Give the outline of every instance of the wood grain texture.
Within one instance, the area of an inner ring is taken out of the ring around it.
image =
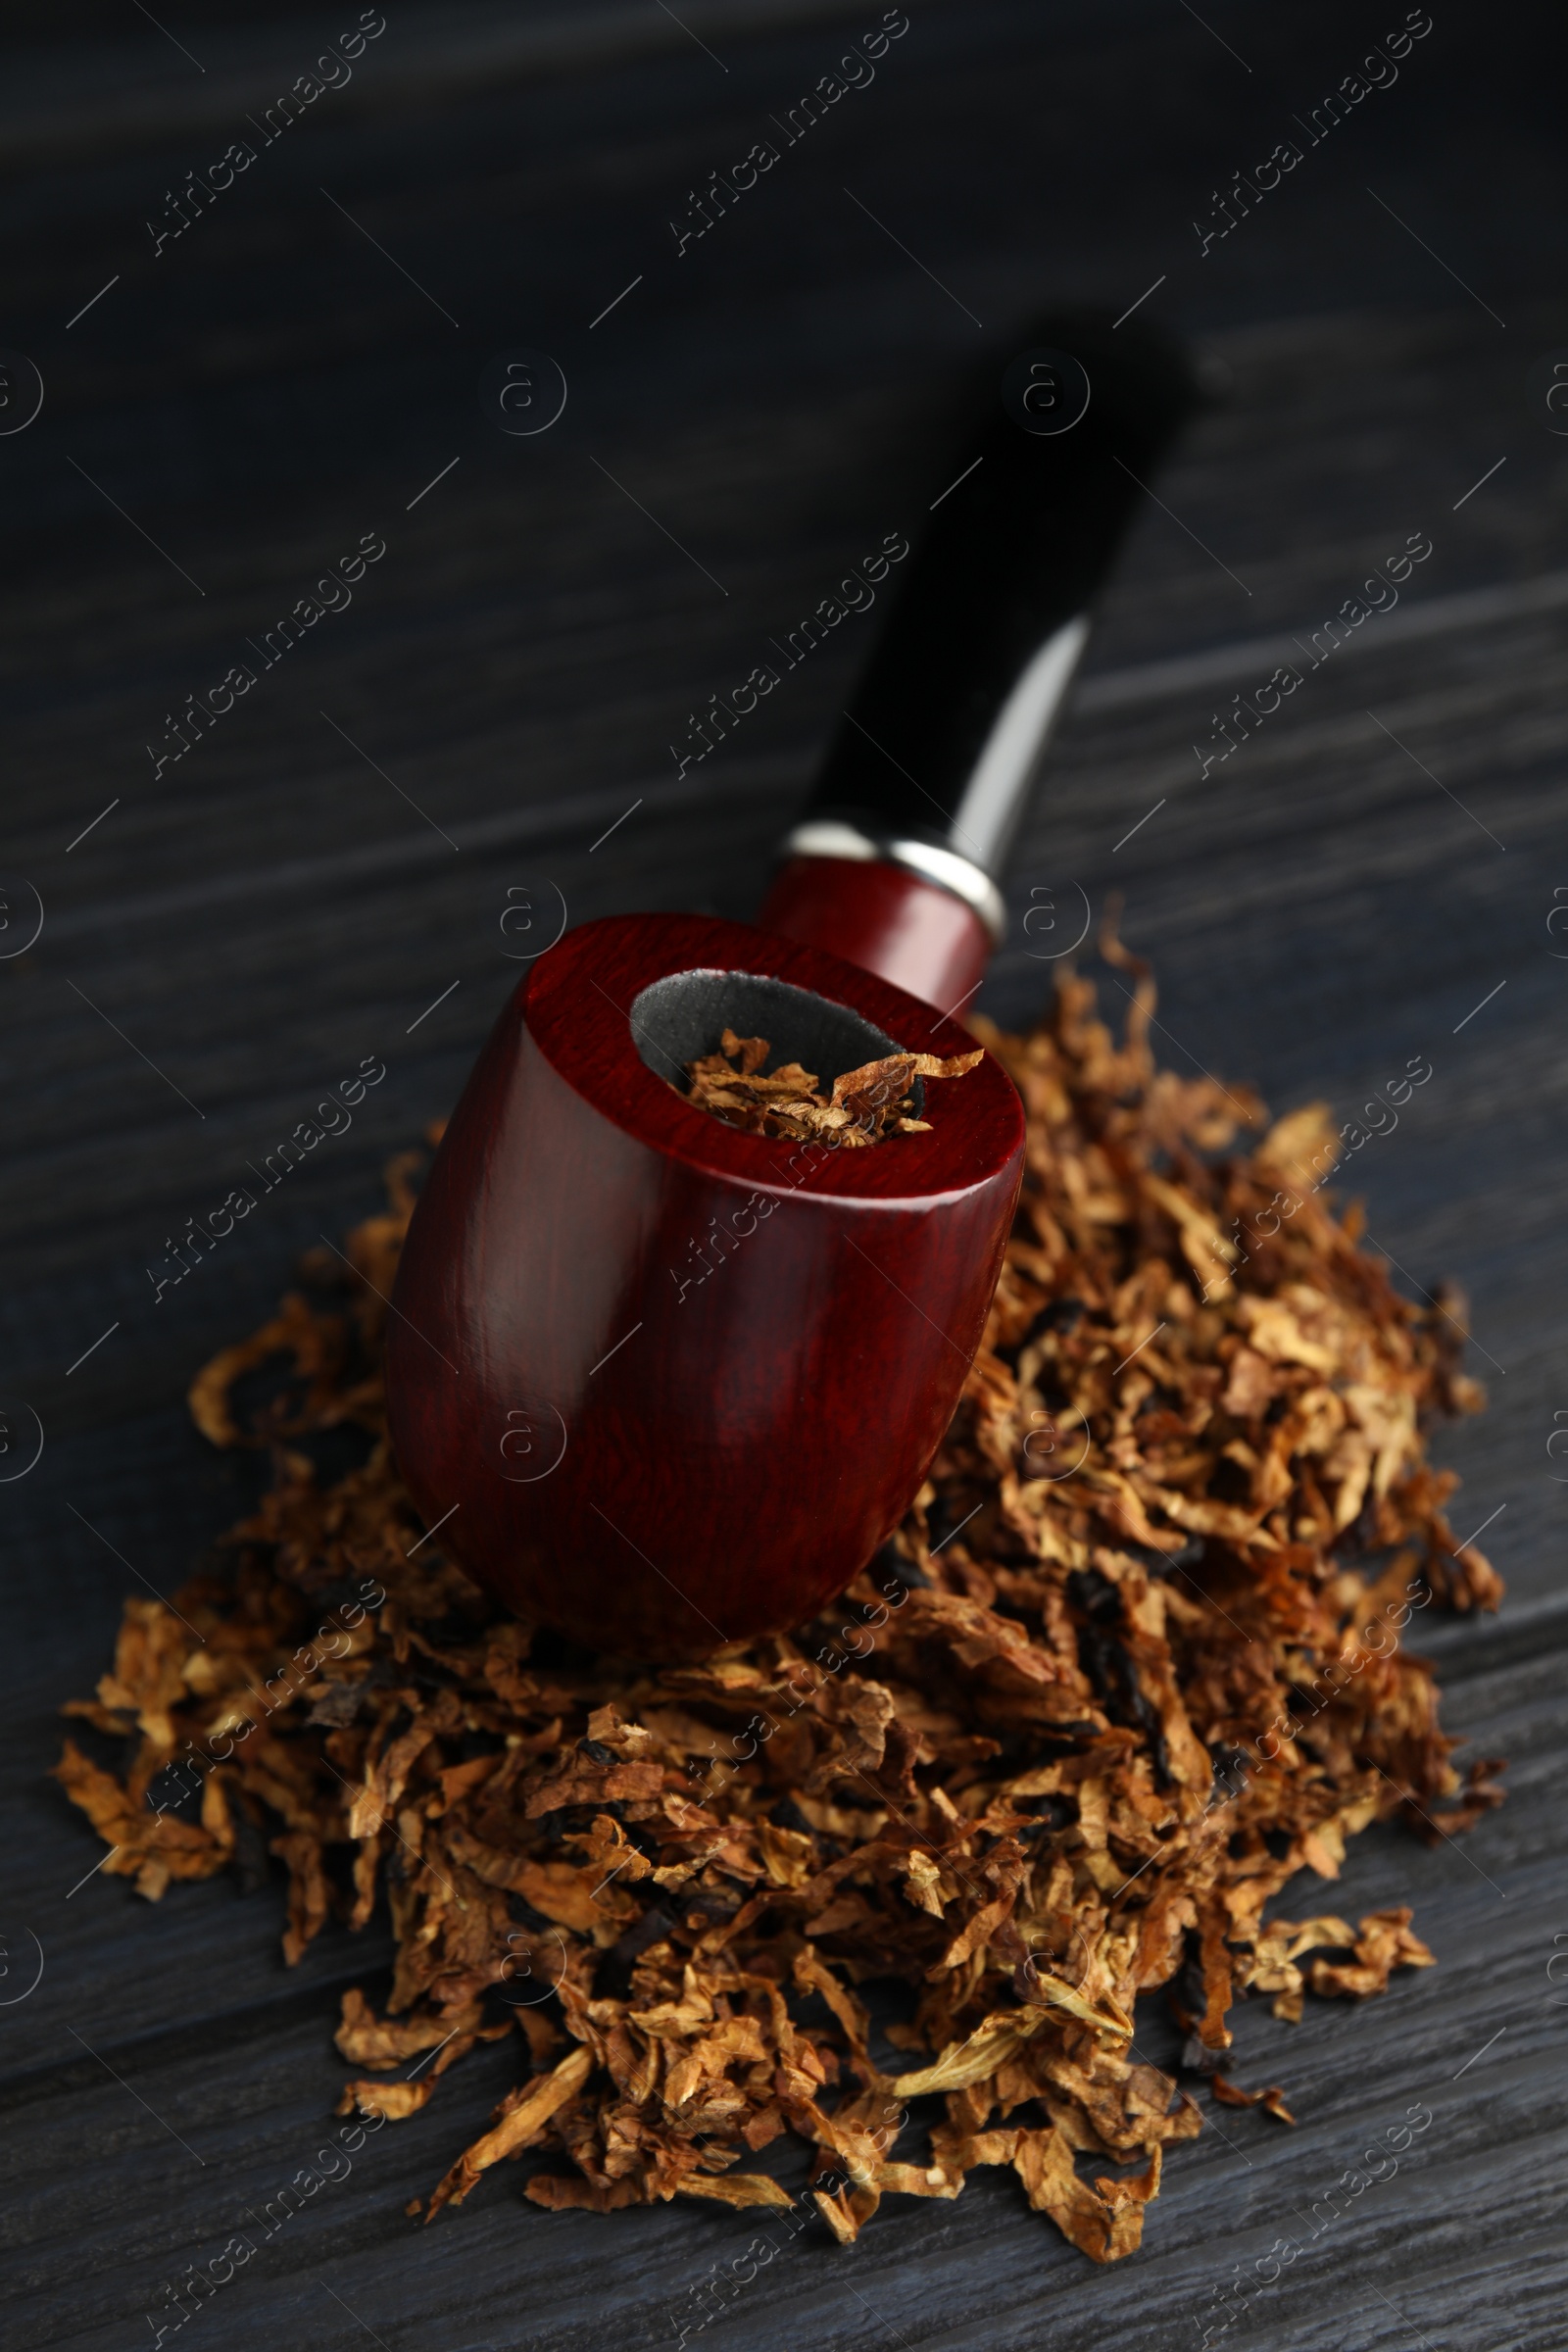
[[[270,1305],[297,1250],[375,1205],[378,1160],[449,1107],[514,977],[498,930],[509,885],[554,879],[577,921],[646,907],[749,914],[864,658],[865,631],[846,621],[716,756],[674,780],[687,713],[742,678],[860,556],[929,508],[947,406],[979,342],[1053,300],[1147,301],[1230,369],[1231,399],[1198,424],[1134,534],[1007,888],[1014,922],[982,1003],[1019,1020],[1043,1001],[1054,949],[1120,890],[1126,936],[1158,964],[1163,1053],[1346,1116],[1416,1050],[1435,1061],[1418,1112],[1353,1163],[1372,1234],[1415,1283],[1466,1283],[1490,1414],[1437,1440],[1511,1590],[1499,1622],[1436,1628],[1449,1728],[1510,1763],[1511,1802],[1459,1848],[1372,1832],[1307,1909],[1409,1900],[1441,1962],[1367,2006],[1316,2004],[1298,2030],[1240,2013],[1239,2077],[1286,2082],[1299,2129],[1226,2110],[1169,2171],[1139,2257],[1100,2275],[986,2177],[952,2206],[890,2206],[850,2255],[811,2234],[710,2333],[733,2347],[1197,2346],[1214,2286],[1258,2258],[1410,2100],[1435,2109],[1420,2154],[1250,2307],[1237,2352],[1559,2352],[1564,2298],[1561,1948],[1565,1504],[1544,1446],[1568,1395],[1562,1194],[1564,969],[1547,924],[1562,861],[1565,449],[1524,406],[1526,368],[1568,341],[1556,17],[1446,4],[1400,69],[1205,257],[1190,225],[1396,23],[1340,1],[1272,11],[926,2],[877,73],[679,261],[667,225],[881,11],[679,8],[717,64],[659,9],[393,11],[378,52],[156,261],[144,223],[338,27],[232,7],[166,21],[206,75],[139,17],[90,10],[15,60],[5,340],[44,372],[38,422],[4,438],[6,806],[0,864],[43,893],[45,938],[0,973],[5,1119],[0,1380],[44,1417],[43,1463],[0,1495],[5,1560],[5,1997],[41,1937],[43,1983],[0,2017],[7,2335],[18,2343],[125,2352],[182,2265],[212,2253],[313,2154],[343,2075],[328,2040],[338,1990],[385,1966],[386,1942],[333,1934],[285,1973],[278,1895],[191,1888],[151,1909],[90,1872],[100,1850],[48,1780],[62,1700],[101,1673],[124,1592],[169,1590],[246,1498],[246,1474],[203,1450],[179,1403],[194,1365]],[[537,2215],[502,2177],[425,2234],[404,2219],[507,2085],[511,2057],[479,2053],[257,2259],[189,2335],[409,2352],[673,2345],[692,2283],[751,2234],[717,2212]],[[145,1268],[368,1053],[389,1068],[354,1121],[156,1309]],[[1191,748],[1415,529],[1435,551],[1397,612],[1366,625],[1206,782]],[[145,746],[370,528],[389,554],[156,788]],[[561,424],[533,441],[503,437],[477,406],[480,369],[516,345],[554,352],[571,387]]]

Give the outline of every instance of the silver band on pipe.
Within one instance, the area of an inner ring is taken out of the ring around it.
[[[940,846],[913,838],[876,835],[847,821],[832,817],[804,821],[787,835],[780,849],[783,857],[818,857],[895,863],[962,900],[980,916],[995,946],[1001,944],[1005,925],[1005,906],[994,882],[971,858]]]

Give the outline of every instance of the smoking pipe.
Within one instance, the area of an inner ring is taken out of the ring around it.
[[[533,963],[503,1010],[448,1125],[407,1235],[385,1347],[391,1436],[409,1492],[443,1549],[510,1607],[600,1650],[658,1659],[695,1658],[807,1621],[840,1592],[899,1523],[940,1445],[981,1336],[1022,1177],[1024,1127],[1017,1093],[996,1060],[922,1091],[927,1130],[846,1151],[740,1132],[685,1099],[686,1066],[731,1028],[829,1080],[898,1049],[952,1057],[974,1044],[951,1016],[976,989],[1004,923],[997,881],[1085,638],[1088,610],[1152,468],[1197,396],[1185,361],[1152,328],[1066,314],[1041,322],[1008,375],[935,512],[756,925],[679,914],[613,915],[573,929]]]

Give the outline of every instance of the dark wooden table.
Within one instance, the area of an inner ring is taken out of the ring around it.
[[[1561,1207],[1568,879],[1562,790],[1566,459],[1526,370],[1567,344],[1560,43],[1551,10],[1443,0],[1396,74],[1311,144],[1312,113],[1402,12],[1142,1],[910,0],[908,30],[752,191],[680,253],[670,224],[881,18],[871,0],[643,0],[387,10],[384,32],[270,145],[259,124],[353,15],[283,18],[238,3],[167,16],[98,4],[24,28],[0,99],[10,277],[0,340],[42,371],[43,412],[21,431],[25,369],[0,412],[7,715],[1,861],[14,942],[41,893],[42,939],[0,966],[5,1134],[0,1388],[42,1419],[42,1461],[0,1491],[6,1618],[0,2082],[9,2341],[132,2352],[185,2263],[209,2258],[315,2152],[342,2074],[328,2039],[339,1991],[385,1967],[385,1936],[330,1933],[285,1972],[276,1887],[241,1905],[223,1884],[138,1903],[46,1775],[63,1701],[103,1670],[123,1593],[174,1586],[246,1491],[187,1427],[180,1396],[203,1353],[267,1308],[299,1248],[373,1205],[381,1157],[448,1104],[514,972],[497,926],[513,885],[580,918],[636,906],[748,911],[868,639],[852,619],[711,760],[679,779],[668,746],[889,529],[914,530],[945,482],[943,420],[956,387],[1042,299],[1147,305],[1188,330],[1227,383],[1139,524],[1008,888],[1014,925],[984,1001],[1023,1021],[1051,983],[1020,916],[1125,894],[1125,934],[1157,961],[1167,1055],[1348,1111],[1417,1052],[1435,1078],[1353,1176],[1402,1284],[1465,1283],[1491,1412],[1438,1441],[1511,1589],[1500,1620],[1434,1629],[1450,1729],[1512,1760],[1510,1804],[1459,1847],[1372,1833],[1308,1909],[1408,1900],[1442,1963],[1364,2006],[1316,2004],[1297,2030],[1243,2010],[1239,2072],[1287,2082],[1299,2129],[1229,2110],[1171,2165],[1141,2255],[1102,2275],[985,2173],[952,2205],[894,2201],[851,2254],[810,2232],[711,2331],[733,2347],[1197,2347],[1216,2284],[1256,2260],[1413,2100],[1435,2118],[1406,2160],[1216,2340],[1275,2352],[1561,2352],[1568,2269],[1562,2215],[1568,1914],[1563,1879],[1563,1484],[1546,1444],[1568,1409]],[[183,2340],[422,2351],[673,2344],[695,2280],[745,2244],[744,2220],[682,2206],[599,2219],[539,2214],[506,2177],[425,2233],[402,2214],[484,2118],[514,2061],[486,2051],[262,2250]],[[353,1125],[161,1305],[147,1270],[343,1073],[373,1053],[389,1071]],[[1433,548],[1404,591],[1206,780],[1194,744],[1415,532]],[[479,405],[480,371],[521,349],[554,355],[569,398],[548,431],[505,436]],[[270,668],[250,648],[368,533],[386,554]],[[1217,193],[1291,138],[1302,161],[1205,253]],[[172,722],[243,662],[258,684],[175,762]],[[179,190],[240,139],[256,160],[154,252]]]

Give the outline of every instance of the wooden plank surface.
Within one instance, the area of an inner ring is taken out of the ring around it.
[[[893,2202],[851,2253],[810,2231],[708,2331],[730,2346],[1198,2346],[1216,2285],[1256,2261],[1412,2100],[1436,2118],[1408,2158],[1215,2341],[1272,2352],[1556,2352],[1564,2337],[1562,1949],[1563,1498],[1544,1446],[1568,1395],[1560,1188],[1568,943],[1547,932],[1562,857],[1567,448],[1526,405],[1526,368],[1567,343],[1557,27],[1547,10],[1444,6],[1399,69],[1204,257],[1191,223],[1355,66],[1378,27],[1359,11],[921,0],[881,65],[679,258],[668,226],[882,12],[807,2],[392,11],[344,89],[329,93],[156,259],[145,221],[316,57],[338,20],[215,7],[177,19],[91,7],[14,49],[0,119],[11,288],[0,339],[42,370],[43,414],[0,444],[6,540],[4,878],[43,894],[43,938],[1,969],[0,1389],[42,1416],[44,1459],[0,1494],[6,1620],[0,2092],[10,2341],[100,2352],[148,2340],[166,2280],[216,2251],[315,2151],[342,2074],[328,2036],[340,1990],[385,1968],[385,1933],[326,1934],[295,1972],[278,1960],[279,1893],[193,1887],[151,1908],[90,1872],[99,1849],[49,1781],[61,1702],[101,1672],[124,1592],[173,1585],[247,1491],[189,1432],[179,1398],[202,1354],[268,1307],[299,1248],[373,1205],[380,1159],[447,1106],[513,978],[496,926],[510,884],[581,918],[635,906],[749,911],[868,639],[849,622],[713,760],[677,781],[668,745],[889,528],[914,529],[945,482],[944,419],[964,377],[1044,299],[1136,300],[1186,327],[1225,383],[1139,524],[1007,887],[1012,923],[984,1003],[1016,1021],[1042,1003],[1054,947],[1119,889],[1126,937],[1156,959],[1169,1058],[1254,1080],[1277,1107],[1321,1094],[1343,1114],[1418,1051],[1435,1079],[1352,1179],[1403,1282],[1467,1286],[1490,1414],[1438,1440],[1511,1591],[1498,1622],[1435,1628],[1450,1728],[1511,1762],[1511,1803],[1457,1848],[1374,1831],[1352,1850],[1334,1907],[1410,1900],[1441,1963],[1364,2006],[1316,2004],[1297,2030],[1242,2010],[1239,2072],[1287,2082],[1299,2129],[1227,2111],[1171,2164],[1140,2256],[1100,2274],[984,2173],[953,2206]],[[404,2219],[509,2080],[510,2055],[485,2050],[275,2237],[193,2326],[212,2338],[428,2352],[674,2344],[695,2284],[753,2234],[722,2212],[544,2216],[500,2178],[427,2233]],[[160,1307],[145,1270],[363,1054],[389,1067],[353,1128]],[[1193,745],[1413,531],[1434,545],[1395,612],[1369,620],[1239,753],[1203,776]],[[156,777],[146,745],[368,531],[387,553],[204,743]],[[518,347],[554,353],[570,388],[560,423],[531,440],[502,436],[476,398],[485,363]],[[1170,2054],[1152,2004],[1140,2046]]]

